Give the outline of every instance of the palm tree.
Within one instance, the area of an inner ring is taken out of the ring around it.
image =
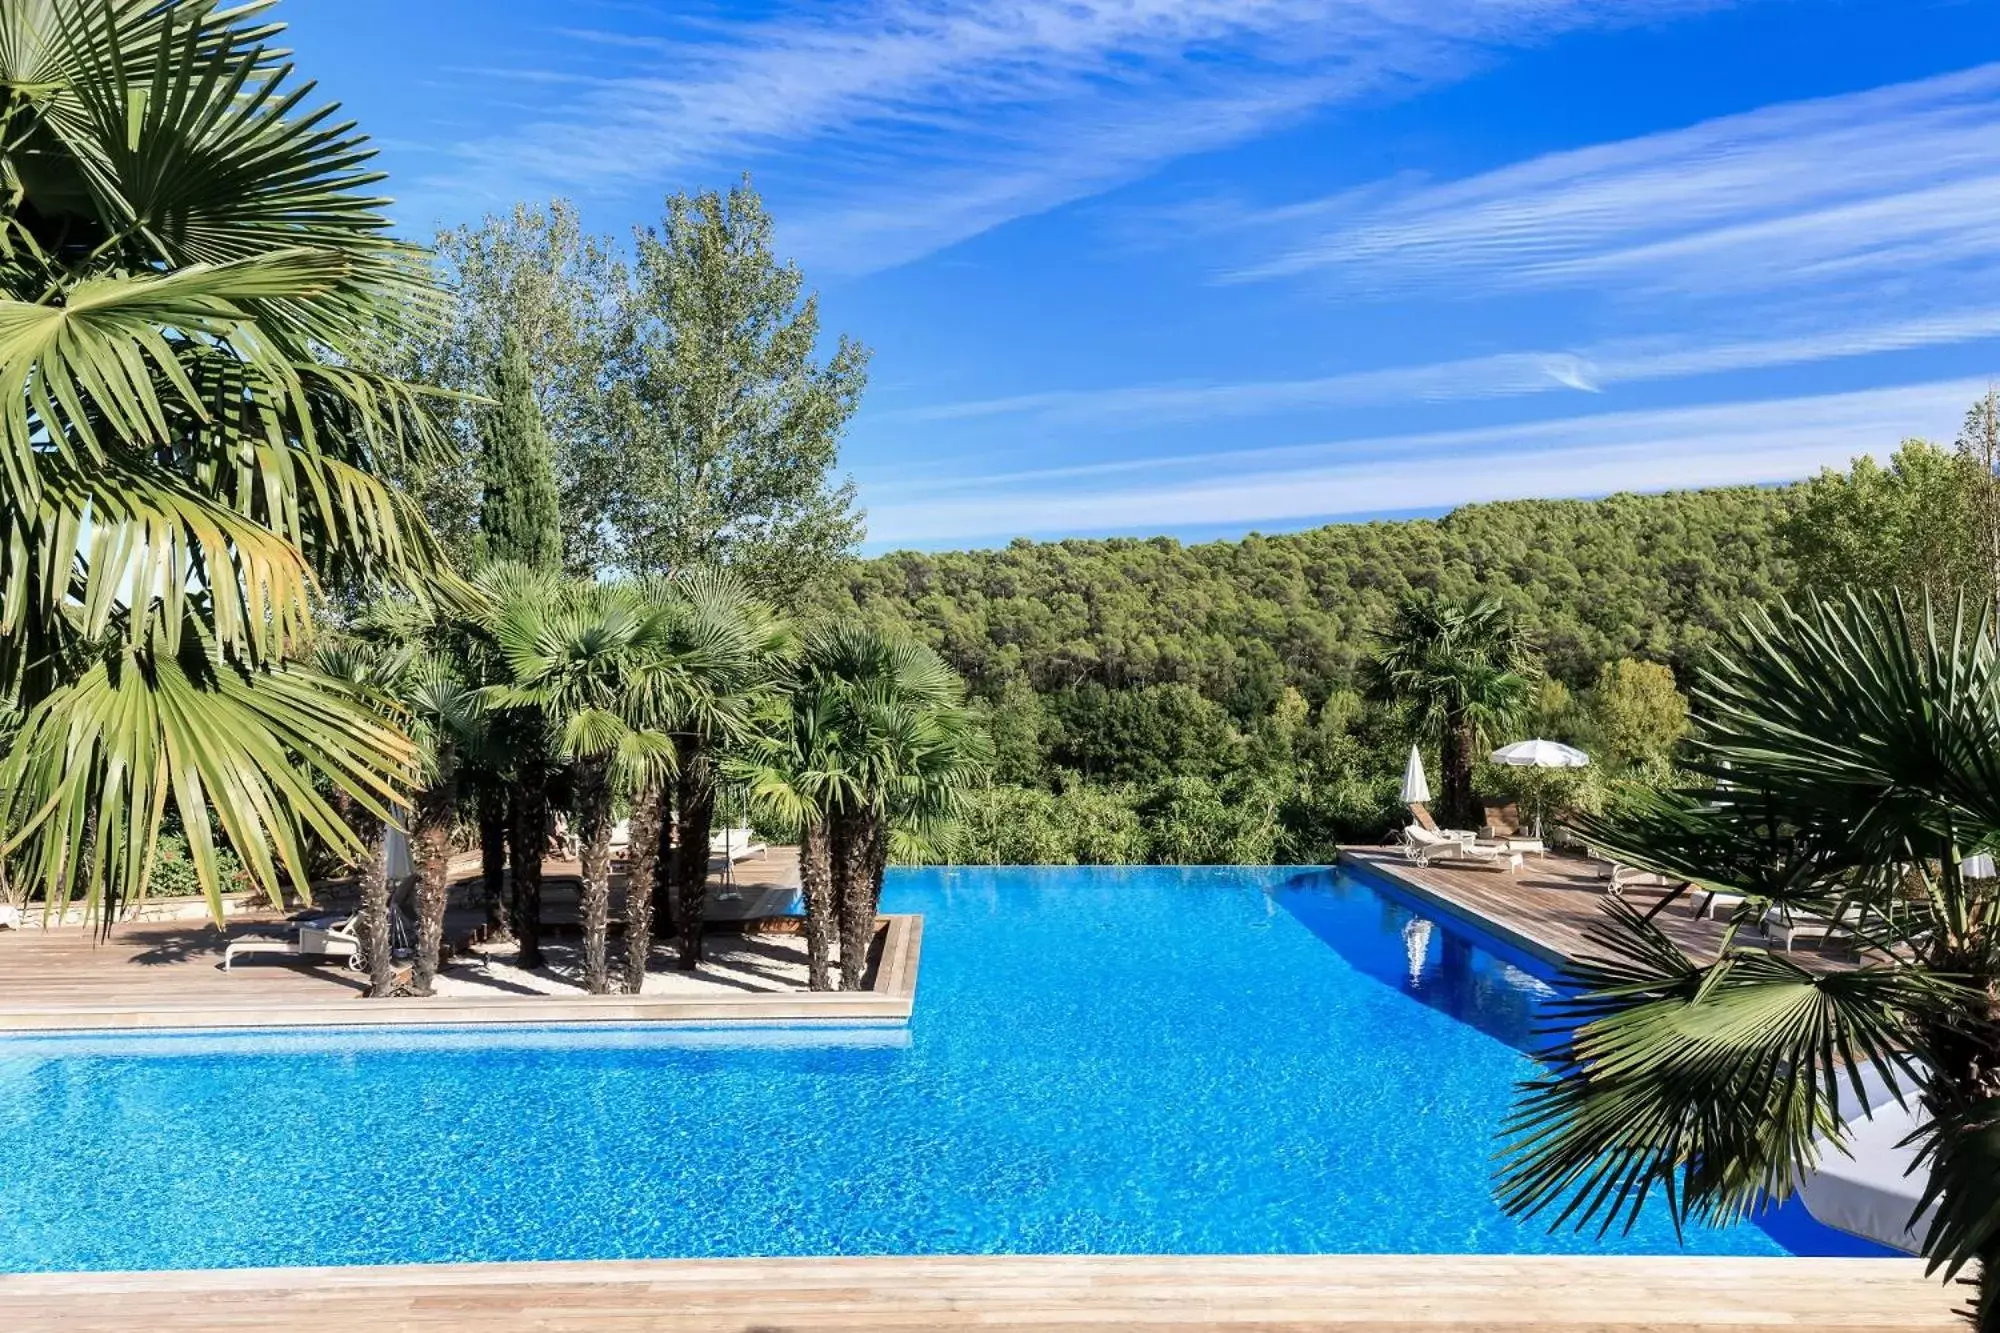
[[[570,765],[582,861],[580,903],[584,932],[584,981],[590,994],[609,993],[610,840],[615,799],[620,790],[645,786],[676,766],[672,738],[651,723],[684,705],[686,671],[667,638],[668,612],[629,586],[571,583],[549,598],[545,580],[532,580],[523,594],[505,600],[493,630],[511,682],[487,690],[497,706],[535,709],[548,721],[555,758]]]
[[[315,781],[384,819],[414,756],[409,742],[348,689],[309,665],[314,584],[372,577],[416,587],[438,573],[438,555],[411,500],[379,479],[386,467],[433,440],[417,389],[369,370],[376,346],[432,309],[438,295],[412,251],[387,236],[365,138],[323,110],[306,113],[254,5],[225,9],[209,0],[23,0],[0,14],[0,396],[0,540],[12,554],[0,571],[0,682],[25,716],[0,769],[7,856],[50,905],[78,898],[107,925],[124,897],[143,893],[169,801],[188,832],[191,862],[218,920],[221,888],[210,816],[261,886],[307,893],[306,842],[315,834],[350,857],[364,850]],[[100,854],[76,855],[88,832]]]
[[[1629,862],[1690,881],[1689,893],[1729,890],[1745,895],[1714,963],[1696,963],[1637,911],[1616,906],[1601,938],[1607,953],[1574,969],[1585,994],[1561,1014],[1575,1030],[1512,1117],[1501,1185],[1505,1203],[1519,1214],[1559,1207],[1561,1220],[1612,1226],[1658,1193],[1678,1219],[1730,1221],[1789,1194],[1816,1159],[1815,1135],[1844,1136],[1835,1095],[1869,1061],[1916,1095],[1925,1123],[1917,1141],[1936,1213],[1922,1244],[1935,1271],[1975,1274],[1974,1324],[1986,1333],[2000,1330],[2000,906],[1991,883],[1966,878],[1961,858],[2000,848],[2000,660],[1990,619],[1909,614],[1900,601],[1873,597],[1838,603],[1811,601],[1750,620],[1712,664],[1700,689],[1694,767],[1707,785],[1662,794],[1584,823],[1591,840]],[[1752,930],[1770,907],[1840,919],[1854,928],[1866,958],[1857,970],[1814,972],[1764,948]]]
[[[1480,821],[1471,781],[1478,754],[1491,747],[1524,709],[1535,674],[1526,636],[1515,617],[1495,598],[1459,603],[1422,589],[1403,598],[1386,629],[1380,633],[1376,656],[1369,666],[1369,688],[1379,698],[1402,705],[1417,738],[1438,746],[1442,815],[1449,824],[1471,828]]]
[[[356,875],[357,898],[356,931],[360,944],[359,959],[369,972],[368,998],[386,998],[395,993],[390,912],[391,894],[387,876],[388,821],[380,811],[336,795],[336,803],[359,853],[351,862]],[[315,651],[315,667],[328,679],[341,682],[354,698],[365,701],[380,716],[391,719],[397,710],[392,695],[397,665],[367,643],[350,640],[323,641]]]
[[[748,736],[756,714],[775,687],[775,675],[792,649],[791,629],[730,573],[713,569],[695,569],[646,583],[650,597],[673,610],[670,633],[678,659],[687,672],[686,689],[677,702],[657,707],[653,716],[670,724],[679,765],[671,793],[675,834],[668,877],[678,937],[680,967],[693,970],[702,959],[711,831],[724,758]],[[640,977],[651,930],[650,904],[637,917],[628,907],[629,976]],[[655,829],[666,829],[665,798],[670,794],[663,788],[656,795]],[[635,844],[632,885],[640,884]],[[637,898],[636,888],[628,888],[628,899]]]
[[[542,966],[540,943],[542,873],[551,822],[552,788],[558,776],[552,736],[543,712],[533,706],[503,706],[495,695],[513,684],[510,668],[496,637],[497,608],[515,603],[554,606],[564,594],[566,585],[558,573],[498,560],[477,570],[475,584],[489,612],[460,622],[458,647],[468,679],[482,688],[481,703],[487,714],[487,742],[480,755],[483,890],[486,894],[489,920],[501,915],[492,878],[494,859],[486,842],[488,820],[496,818],[506,847],[507,877],[506,930],[516,941],[518,966],[531,971]]]
[[[481,754],[485,725],[483,701],[465,676],[463,658],[453,651],[462,642],[451,621],[439,615],[435,606],[409,598],[383,598],[365,612],[356,630],[376,643],[384,656],[383,683],[399,710],[398,719],[417,746],[409,824],[413,867],[418,878],[416,951],[411,990],[417,996],[430,996],[441,959],[444,921],[449,896],[451,845],[459,807],[459,776],[467,757]]]
[[[834,989],[830,963],[837,923],[829,818],[859,798],[852,774],[846,770],[834,698],[825,692],[801,690],[796,676],[786,697],[767,705],[761,720],[763,725],[748,737],[742,751],[727,761],[730,775],[743,785],[751,805],[773,824],[792,831],[798,839],[801,887],[808,952],[809,989],[819,991]]]
[[[901,823],[914,836],[938,837],[961,805],[962,793],[985,771],[957,676],[933,651],[908,636],[837,622],[807,634],[790,682],[790,708],[745,774],[752,796],[784,823],[799,829],[810,964],[817,988],[830,983],[827,955],[832,930],[838,931],[843,989],[861,988],[894,829]]]

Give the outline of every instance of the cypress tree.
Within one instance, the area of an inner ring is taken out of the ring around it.
[[[507,328],[491,385],[495,406],[484,415],[479,469],[482,491],[478,550],[485,561],[515,561],[536,569],[560,569],[563,557],[558,494],[551,448],[534,394],[527,351],[515,329]],[[531,968],[540,965],[539,932],[542,854],[548,831],[548,766],[531,721],[516,712],[495,719],[495,743],[511,758],[510,771],[490,771],[482,775],[482,877],[487,887],[489,922],[501,917],[497,896],[505,859],[512,862],[507,922],[520,945],[520,965]]]
[[[494,406],[486,415],[481,454],[481,551],[485,559],[514,561],[539,569],[557,569],[562,563],[560,514],[552,451],[534,394],[527,350],[512,327],[505,331],[501,355],[494,374]]]

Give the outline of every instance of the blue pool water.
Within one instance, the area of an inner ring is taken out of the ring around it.
[[[885,909],[926,915],[920,995],[909,1030],[540,1034],[309,1034],[247,1038],[68,1039],[0,1045],[0,1270],[48,1270],[667,1256],[1007,1252],[1672,1252],[1678,1244],[1664,1216],[1602,1241],[1508,1220],[1491,1201],[1493,1134],[1530,1064],[1519,1049],[1547,987],[1527,961],[1419,917],[1387,891],[1346,873],[1280,869],[897,870]],[[1693,1233],[1688,1250],[1731,1255],[1784,1252],[1765,1229]]]

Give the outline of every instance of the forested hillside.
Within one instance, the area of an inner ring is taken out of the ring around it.
[[[1526,621],[1551,682],[1535,724],[1590,740],[1590,698],[1606,665],[1628,659],[1664,663],[1684,683],[1705,646],[1746,608],[1784,591],[1792,577],[1782,523],[1797,502],[1797,488],[1735,488],[1582,501],[1530,501],[1468,506],[1439,519],[1335,525],[1295,534],[1187,546],[1168,538],[1027,543],[986,551],[895,554],[856,564],[830,598],[837,613],[910,625],[958,668],[989,709],[1001,784],[974,830],[978,860],[1319,860],[1337,838],[1378,836],[1395,815],[1393,780],[1408,742],[1389,711],[1363,698],[1359,671],[1395,601],[1412,588],[1503,597]]]
[[[1502,596],[1529,616],[1550,672],[1574,687],[1587,685],[1603,662],[1628,655],[1656,659],[1680,669],[1744,605],[1771,597],[1789,578],[1778,533],[1792,490],[1733,488],[1585,501],[1530,501],[1468,506],[1439,519],[1336,525],[1295,534],[1186,546],[1168,538],[1016,543],[1002,550],[895,554],[856,565],[841,594],[841,606],[910,623],[964,673],[975,691],[996,697],[1011,678],[1046,694],[1092,681],[1114,689],[1171,683],[1188,684],[1245,720],[1270,707],[1281,685],[1293,684],[1314,704],[1349,684],[1369,637],[1400,593],[1427,586],[1453,596],[1485,591]]]

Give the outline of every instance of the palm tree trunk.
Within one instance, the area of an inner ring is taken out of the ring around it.
[[[876,913],[874,867],[884,839],[880,813],[872,809],[864,808],[837,815],[834,842],[834,895],[839,915],[842,989],[851,991],[863,989]]]
[[[415,995],[430,996],[441,959],[445,914],[449,897],[451,838],[457,791],[453,776],[448,766],[436,782],[416,794],[412,836],[413,857],[418,878],[416,955],[412,988]]]
[[[1447,828],[1476,829],[1481,821],[1481,814],[1476,805],[1472,782],[1475,754],[1474,733],[1470,726],[1461,723],[1453,726],[1444,737],[1440,749],[1440,784],[1443,795],[1442,810]]]
[[[482,893],[488,938],[500,938],[509,932],[506,884],[507,847],[508,836],[507,787],[489,776],[480,782],[478,795]]]
[[[543,964],[539,940],[543,859],[548,833],[548,804],[546,792],[538,777],[532,775],[515,780],[509,791],[509,826],[512,926],[518,945],[518,965],[525,969],[536,969]]]
[[[610,887],[610,845],[612,802],[607,759],[601,756],[580,760],[575,774],[581,871],[580,904],[583,929],[583,969],[585,988],[591,994],[610,993],[608,942]]]
[[[702,959],[706,908],[706,891],[709,869],[709,841],[716,796],[712,769],[698,739],[683,745],[681,770],[677,780],[679,813],[678,843],[675,853],[680,968],[694,970]]]
[[[1994,1107],[2000,1106],[2000,976],[1993,972],[1983,932],[1975,929],[1966,936],[1942,939],[1925,961],[1933,972],[1963,978],[1968,998],[1924,1027],[1920,1043],[1930,1063],[1932,1076],[1924,1090],[1925,1108],[1941,1131],[1932,1168],[1938,1179],[1973,1183],[1974,1189],[1949,1192],[1940,1205],[1944,1214],[1976,1214],[1991,1204],[1984,1184],[2000,1177],[2000,1147],[1995,1146],[1991,1127]],[[1965,1280],[1976,1292],[1968,1314],[1977,1333],[2000,1333],[2000,1236],[1987,1236]],[[1981,1197],[1958,1198],[1969,1191]]]
[[[387,847],[385,826],[379,818],[357,805],[352,816],[354,831],[367,850],[359,866],[359,896],[357,930],[363,961],[371,977],[367,994],[371,998],[389,997],[395,992],[389,916],[390,897],[387,876]]]
[[[809,989],[816,991],[833,990],[830,967],[832,940],[835,928],[829,824],[825,819],[814,819],[802,828],[800,842],[800,873],[809,961]]]
[[[648,783],[635,797],[631,818],[625,894],[626,944],[624,988],[627,993],[640,994],[650,957],[653,934],[655,881],[660,848],[662,794],[658,783]]]

